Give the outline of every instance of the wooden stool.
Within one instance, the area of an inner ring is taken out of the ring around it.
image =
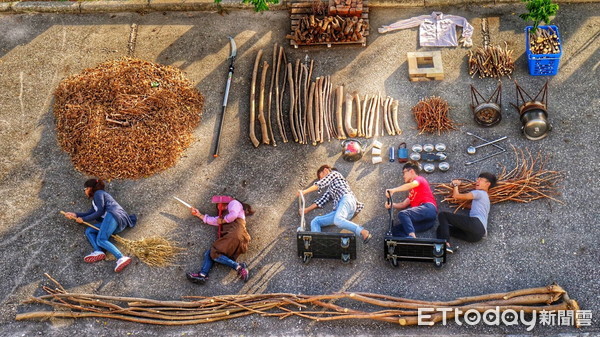
[[[407,55],[409,70],[409,77],[410,81],[419,81],[440,80],[444,80],[443,65],[440,51],[434,51],[432,52],[408,52]]]

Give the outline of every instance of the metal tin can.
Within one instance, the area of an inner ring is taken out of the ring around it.
[[[395,157],[396,155],[396,151],[394,147],[395,146],[390,146],[389,149],[388,154],[389,152],[389,162],[393,162],[397,159]]]

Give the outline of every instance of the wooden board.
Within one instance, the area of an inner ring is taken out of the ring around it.
[[[419,81],[440,80],[444,80],[443,65],[440,51],[434,51],[430,52],[407,52],[407,58],[409,69],[409,77],[410,81]],[[430,65],[425,67],[422,65]]]
[[[290,14],[291,30],[292,34],[297,28],[301,18],[308,15],[312,15],[312,2],[300,1],[290,3]],[[333,45],[354,45],[359,44],[364,47],[366,46],[369,29],[364,34],[363,38],[357,41],[345,42],[320,42],[305,44],[307,43],[298,43],[294,40],[290,40],[290,44],[296,48],[299,46],[326,45],[330,47]],[[369,9],[367,0],[363,0],[363,9],[360,18],[362,18],[364,22],[369,23]],[[329,2],[322,2],[326,9]],[[321,19],[325,16],[321,15],[316,17]]]

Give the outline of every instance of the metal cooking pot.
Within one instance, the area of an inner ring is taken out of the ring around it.
[[[475,121],[481,126],[490,127],[495,125],[499,123],[502,119],[500,106],[496,103],[488,102],[489,103],[484,103],[477,106],[473,109],[474,117]]]
[[[364,146],[359,140],[355,139],[347,139],[341,142],[341,146],[343,147],[342,158],[347,161],[351,161],[352,162],[361,159],[364,154],[365,150]]]
[[[538,140],[542,139],[548,135],[548,133],[552,128],[547,119],[548,115],[544,105],[539,102],[530,102],[523,105],[520,109],[520,120],[522,124],[522,132],[527,139],[534,140]]]

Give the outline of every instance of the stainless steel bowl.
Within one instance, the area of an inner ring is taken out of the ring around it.
[[[423,148],[420,144],[417,144],[413,145],[411,149],[412,149],[413,152],[418,152],[416,153],[422,152]]]
[[[426,152],[433,152],[435,148],[433,144],[426,144],[424,145],[423,146],[423,150]]]
[[[412,152],[409,157],[412,160],[417,161],[421,159],[421,157],[420,153],[414,152]]]
[[[445,161],[447,158],[447,154],[444,152],[439,152],[435,154],[438,156],[438,160],[443,161]]]
[[[432,173],[435,169],[435,165],[431,163],[427,163],[423,165],[423,170],[427,173]]]
[[[435,145],[435,150],[439,152],[442,152],[446,150],[446,145],[443,143],[439,143]]]
[[[449,163],[444,161],[445,162],[440,162],[438,165],[439,170],[443,172],[448,171],[450,167]]]

